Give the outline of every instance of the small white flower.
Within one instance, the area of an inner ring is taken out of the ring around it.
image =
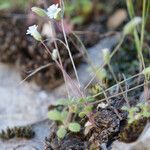
[[[58,8],[58,4],[55,5],[54,3],[53,5],[49,6],[48,10],[47,8],[48,12],[47,10],[47,15],[48,15],[50,19],[56,19],[58,15],[58,14],[61,10],[61,8]]]
[[[28,34],[34,37],[36,40],[41,41],[42,38],[40,34],[37,30],[38,25],[37,27],[37,25],[32,25],[34,26],[30,26],[28,29],[26,34]]]
[[[103,101],[102,103],[98,104],[97,109],[102,108],[103,109],[107,107],[108,106],[107,102],[106,105]]]

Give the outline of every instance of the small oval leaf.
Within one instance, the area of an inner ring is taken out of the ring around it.
[[[64,111],[66,110],[62,111],[61,116],[62,121],[63,121],[67,118],[68,114],[68,111]]]
[[[80,124],[75,122],[73,122],[69,124],[68,129],[73,132],[79,132],[81,128]]]
[[[86,114],[86,112],[80,112],[79,115],[80,118],[83,118]]]
[[[62,117],[60,112],[56,110],[51,110],[53,111],[49,111],[48,114],[48,118],[51,120],[57,121],[61,121],[61,117]]]
[[[87,105],[89,106],[85,106],[84,110],[87,114],[88,113],[92,112],[93,106],[94,105]]]
[[[61,139],[64,138],[67,132],[65,128],[66,127],[60,127],[57,132],[58,139],[59,138]]]
[[[48,16],[47,15],[46,11],[38,7],[32,7],[31,10],[38,15],[42,17]]]

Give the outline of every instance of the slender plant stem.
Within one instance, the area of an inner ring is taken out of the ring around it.
[[[141,51],[142,49],[142,48],[144,40],[145,24],[146,20],[145,22],[146,12],[146,0],[143,0],[143,6],[142,17],[142,21],[141,34]]]
[[[121,91],[122,93],[123,91],[122,86],[119,84],[117,83],[119,83],[113,70],[110,64],[108,64],[109,69],[116,83],[118,84]],[[128,106],[129,107],[130,107],[129,102],[129,101],[125,95],[124,93],[123,96]]]
[[[70,48],[68,42],[67,37],[65,32],[64,23],[63,16],[63,12],[62,15],[61,22],[62,30],[63,34],[67,48],[69,55],[69,56],[71,60],[72,64],[75,74],[77,81],[79,85],[80,88],[81,86],[78,75],[76,67],[72,56]],[[61,6],[63,11],[64,11],[64,7],[63,0],[61,0],[60,3]]]
[[[94,75],[87,84],[84,89],[85,91],[87,89],[92,82],[96,77],[100,70],[103,69],[106,64],[107,63],[103,63],[97,70]],[[124,36],[123,35],[120,41],[117,45],[113,51],[110,55],[110,60],[114,55],[117,51],[118,51],[124,40]]]
[[[122,81],[117,84],[114,85],[109,88],[108,88],[104,91],[106,92],[110,90],[116,86],[117,86],[123,83],[136,77],[137,77],[143,73],[138,73],[140,74],[137,74]],[[103,94],[103,92],[99,92],[101,93],[98,93],[92,96],[95,97],[96,97],[102,94]]]
[[[54,43],[56,50],[57,48],[58,54],[58,58],[61,66],[63,69],[63,65],[62,62],[58,48],[57,43],[55,39],[56,33],[54,27],[53,22],[50,21],[50,22],[52,29],[52,38],[54,39],[52,39]],[[70,95],[69,90],[67,85],[67,81],[64,71],[63,72],[64,68],[62,71],[64,80],[65,82],[65,86],[67,93],[69,99],[70,97]]]
[[[117,94],[113,95],[107,98],[109,99],[119,96],[127,92],[129,92],[141,87],[145,85],[145,83],[141,84],[130,89]],[[90,103],[93,104],[93,105],[103,101],[106,101],[106,98],[93,102]],[[147,82],[150,83],[150,81]]]
[[[85,97],[85,95],[84,94],[78,86],[78,84],[77,86],[75,82],[74,84],[74,82],[66,72],[63,67],[63,65],[62,67],[56,59],[55,61],[57,65],[60,69],[63,73],[64,71],[65,76],[67,77],[74,88],[76,88],[78,93],[79,93],[80,97]],[[48,53],[52,56],[52,53],[51,52],[42,40],[41,42],[42,44],[45,48]]]
[[[44,69],[55,64],[52,63],[49,63],[36,69],[32,72],[19,83],[19,85],[23,83],[29,78],[37,73],[43,69]]]

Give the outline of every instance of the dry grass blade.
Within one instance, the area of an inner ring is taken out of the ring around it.
[[[43,69],[44,69],[52,65],[54,65],[54,63],[49,63],[49,64],[42,66],[38,68],[30,74],[24,79],[19,83],[19,85],[25,82],[26,80],[34,75]]]

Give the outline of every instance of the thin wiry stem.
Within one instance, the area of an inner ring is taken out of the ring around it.
[[[147,83],[142,83],[144,84],[141,84],[130,89],[124,91],[120,93],[113,95],[109,97],[106,97],[109,99],[122,95],[125,93],[132,91],[145,85]],[[92,105],[93,103],[93,105],[101,102],[106,101],[106,98],[102,99],[91,103]],[[147,82],[150,83],[150,81]]]
[[[74,87],[77,91],[79,95],[79,97],[85,97],[84,93],[82,92],[78,86],[70,77],[66,72],[63,67],[63,66],[60,65],[60,64],[56,59],[55,62],[60,69],[65,75],[68,80],[69,80],[72,85],[72,87]],[[52,55],[52,53],[48,48],[42,40],[41,42],[43,46],[44,46],[46,50],[50,55],[51,57]]]
[[[110,64],[108,64],[109,69],[116,83],[118,84],[121,91],[122,93],[123,91],[122,86],[119,84],[117,83],[119,83],[113,70]],[[128,106],[130,107],[129,102],[126,96],[123,94],[123,96]]]
[[[55,39],[56,33],[54,27],[53,22],[50,21],[50,22],[52,29],[52,38],[54,39],[52,39],[54,42],[55,48],[57,49],[58,53],[58,58],[61,66],[63,69],[63,65],[62,62],[58,48],[57,43]],[[65,86],[67,93],[69,99],[70,97],[69,90],[67,86],[67,80],[64,72],[62,69],[63,77],[65,82]]]
[[[145,24],[146,20],[145,21],[146,13],[146,0],[143,0],[143,6],[142,17],[142,21],[141,34],[141,51],[142,49],[142,48],[144,40]]]
[[[84,89],[85,91],[87,89],[92,82],[96,77],[98,73],[101,69],[103,69],[106,64],[104,62],[97,70],[94,75],[91,79],[87,84]],[[124,40],[124,36],[123,35],[120,41],[117,45],[113,51],[110,55],[110,60],[114,55],[117,51],[118,51],[122,44]]]
[[[75,74],[77,81],[79,85],[80,88],[81,86],[78,75],[76,67],[72,56],[70,48],[68,42],[67,37],[65,32],[64,23],[63,17],[63,13],[62,12],[62,17],[61,22],[62,30],[64,37],[67,48],[69,55],[69,56],[71,60],[72,64]],[[62,8],[63,11],[64,9],[64,7],[63,0],[61,0],[60,3],[60,4]]]
[[[109,88],[108,88],[104,91],[106,92],[110,90],[116,86],[117,86],[123,83],[136,77],[137,77],[143,73],[139,73],[135,75],[126,79],[122,81],[117,84],[114,85]],[[101,93],[98,93],[92,96],[95,97],[96,97],[102,94],[103,94],[103,92],[99,92]]]
[[[26,80],[34,75],[43,69],[44,69],[52,65],[55,65],[53,63],[49,63],[47,64],[42,66],[38,68],[34,71],[31,73],[20,82],[19,85],[25,82]]]

